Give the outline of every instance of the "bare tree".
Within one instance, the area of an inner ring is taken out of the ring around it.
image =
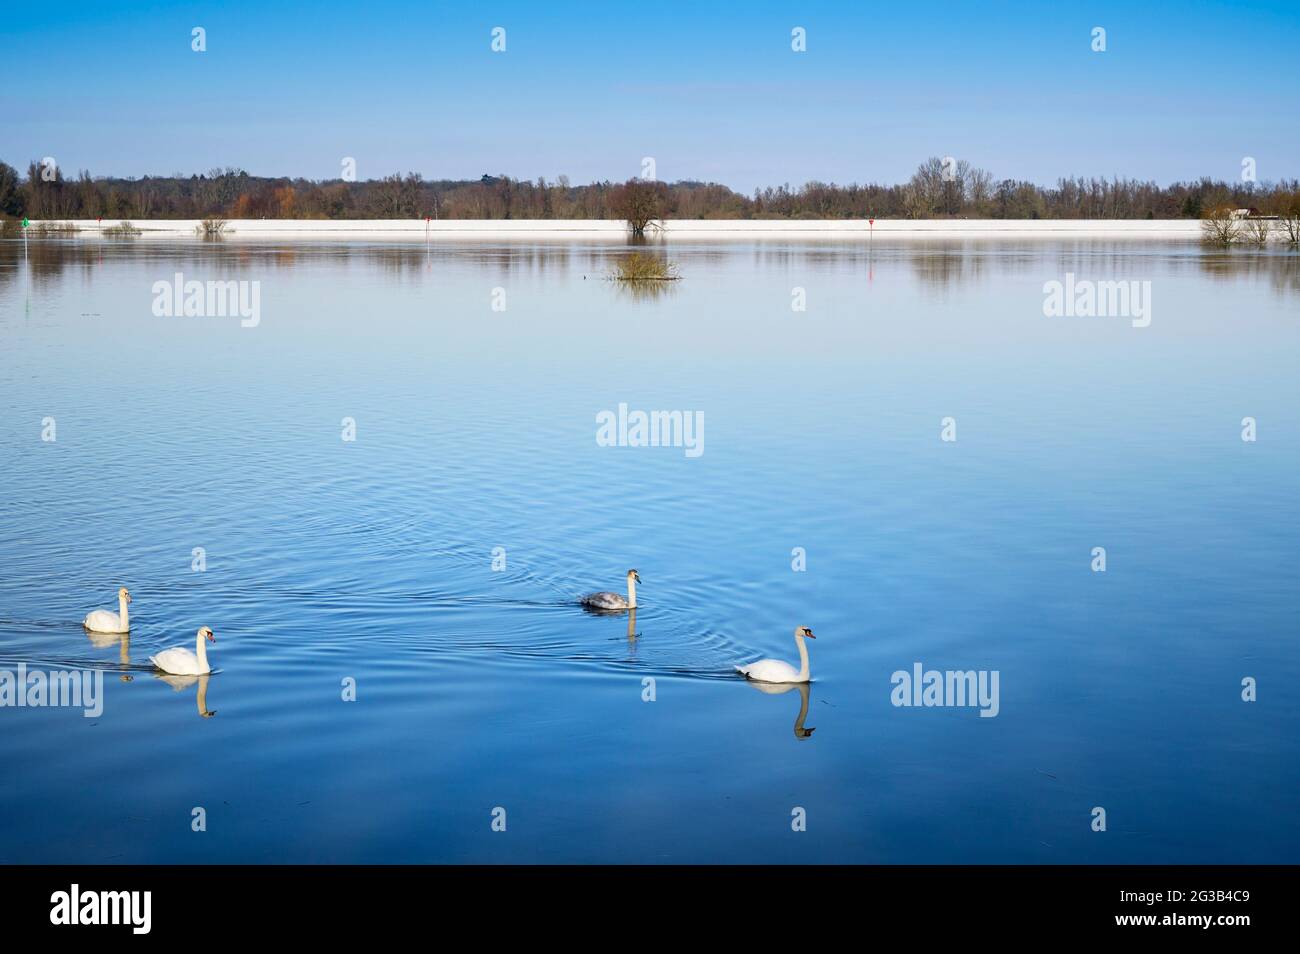
[[[941,181],[942,211],[951,216],[957,215],[961,212],[971,172],[970,163],[965,159],[954,162],[945,161]]]
[[[665,214],[667,191],[662,183],[636,179],[632,179],[610,191],[608,206],[613,213],[626,221],[631,228],[633,236],[643,237],[646,227],[657,221],[661,222]]]
[[[378,218],[392,219],[401,218],[416,218],[420,211],[416,208],[420,194],[421,178],[419,174],[409,173],[404,179],[398,172],[385,177],[373,187],[371,194],[369,211]]]
[[[4,162],[0,162],[0,215],[18,216],[22,210],[22,197],[18,170]]]
[[[915,183],[904,186],[902,200],[904,212],[908,218],[917,219],[928,217],[933,209],[923,189]]]
[[[986,214],[988,205],[992,195],[992,174],[988,171],[981,168],[971,168],[966,183],[966,194],[967,200],[976,216],[982,216]]]
[[[926,218],[942,205],[944,198],[944,161],[938,157],[930,157],[918,167],[908,184],[909,193],[905,200],[910,218]]]
[[[1232,208],[1227,205],[1218,205],[1206,212],[1202,222],[1202,229],[1204,240],[1213,244],[1228,246],[1238,241],[1241,237],[1240,219],[1236,217]]]
[[[1266,245],[1273,229],[1273,222],[1269,218],[1251,217],[1245,220],[1244,233],[1245,239],[1258,245]]]
[[[1276,195],[1272,204],[1273,210],[1277,216],[1277,229],[1281,238],[1292,245],[1300,244],[1300,188],[1294,188],[1281,191]]]

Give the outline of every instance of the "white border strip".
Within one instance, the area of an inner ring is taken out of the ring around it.
[[[667,220],[662,233],[652,227],[646,235],[675,239],[811,238],[868,241],[878,235],[884,238],[1100,238],[1193,239],[1201,237],[1200,220],[887,220],[860,220]],[[625,223],[615,220],[278,220],[227,220],[225,238],[396,238],[406,240],[473,237],[494,238],[538,238],[622,240],[629,233]],[[145,236],[198,236],[200,220],[47,220],[31,222],[32,233],[70,223],[78,230],[69,236],[96,237],[105,229],[128,221]]]

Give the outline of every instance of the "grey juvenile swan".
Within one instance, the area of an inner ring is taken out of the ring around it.
[[[631,610],[637,608],[636,595],[636,584],[641,581],[637,570],[632,569],[627,572],[627,597],[609,591],[593,593],[582,597],[581,602],[584,606],[594,609],[619,611],[624,610]]]

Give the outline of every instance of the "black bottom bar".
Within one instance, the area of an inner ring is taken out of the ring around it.
[[[825,937],[827,931],[916,930],[919,937],[1062,938],[1100,933],[1179,937],[1197,934],[1230,942],[1244,931],[1285,929],[1296,870],[1292,867],[489,867],[59,867],[10,867],[0,871],[0,917],[7,940],[36,934],[52,940],[75,933],[81,940],[162,938],[213,941],[288,936],[298,940],[337,941],[345,937],[477,926],[490,936],[615,929],[654,937],[677,926],[705,933],[752,932],[766,939],[810,929]]]

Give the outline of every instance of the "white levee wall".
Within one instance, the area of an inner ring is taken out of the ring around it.
[[[660,227],[647,228],[647,237],[674,240],[778,239],[785,238],[868,241],[878,236],[886,239],[990,238],[1010,239],[1076,238],[1197,239],[1202,234],[1199,220],[1005,220],[983,219],[943,220],[889,220],[862,220],[668,220]],[[260,219],[256,220],[227,220],[222,236],[231,239],[331,238],[352,239],[498,238],[620,240],[629,234],[627,224],[614,220],[363,220]],[[64,229],[69,237],[99,237],[108,228],[129,223],[145,237],[194,237],[202,231],[200,220],[33,220],[30,234],[47,234]]]

